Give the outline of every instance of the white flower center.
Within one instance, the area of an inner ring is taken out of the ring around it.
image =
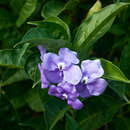
[[[88,77],[84,77],[82,80],[82,83],[87,84],[88,82]]]
[[[65,97],[66,100],[68,97],[68,95],[64,93],[62,96]]]
[[[58,68],[61,70],[63,70],[65,68],[65,64],[62,62],[58,64]]]

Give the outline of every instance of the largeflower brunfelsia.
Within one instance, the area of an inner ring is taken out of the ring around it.
[[[49,87],[48,94],[51,95],[55,96],[63,100],[67,100],[67,103],[75,109],[77,110],[82,108],[83,106],[82,102],[78,99],[79,96],[83,98],[89,97],[92,96],[97,96],[101,94],[105,89],[107,85],[107,83],[102,77],[104,73],[104,71],[101,65],[100,60],[88,60],[82,61],[81,66],[81,70],[80,68],[77,64],[79,63],[79,59],[77,57],[77,53],[68,49],[69,48],[61,48],[58,53],[58,55],[54,53],[46,53],[46,49],[41,46],[38,46],[39,50],[40,50],[42,63],[38,65],[41,75],[41,88],[45,88]]]

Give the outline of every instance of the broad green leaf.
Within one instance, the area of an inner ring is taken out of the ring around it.
[[[59,99],[53,97],[53,99],[48,102],[45,106],[45,111],[46,109],[45,114],[46,125],[47,124],[49,130],[52,130],[55,125],[58,121],[59,120],[64,116],[65,112],[69,109],[68,105],[67,105],[62,101]]]
[[[55,23],[59,25],[63,28],[64,28],[64,29],[66,32],[68,36],[69,41],[71,36],[70,33],[70,31],[68,26],[64,21],[57,17],[51,16],[53,17],[49,17],[44,20],[40,21],[36,21],[28,22],[28,24],[36,25],[37,26],[42,27],[43,24],[44,26],[44,22],[51,23]]]
[[[3,66],[13,68],[21,68],[23,67],[19,64],[18,64],[17,60],[18,62],[20,51],[20,49],[7,49],[5,50],[0,50],[0,66]]]
[[[8,28],[12,26],[13,26],[14,22],[13,24],[13,17],[11,13],[7,10],[3,8],[0,8],[0,30],[4,28]]]
[[[93,13],[97,12],[102,8],[102,4],[101,4],[100,0],[97,0],[93,6],[92,6],[87,14],[87,17],[93,14]]]
[[[53,16],[57,16],[65,10],[72,10],[76,9],[77,6],[80,2],[80,0],[69,0],[65,3],[64,3],[60,1],[55,0],[51,0],[51,1],[46,2],[44,6],[43,7],[42,12],[41,10],[41,15],[45,18]]]
[[[18,18],[16,22],[17,27],[20,27],[27,19],[28,18],[29,18],[34,11],[35,11],[37,3],[37,0],[26,0],[26,1],[21,10]]]
[[[69,10],[73,10],[74,12],[76,8],[79,4],[81,0],[69,0],[65,5],[64,9]]]
[[[23,96],[20,95],[20,96],[14,98],[9,101],[13,104],[13,105],[15,109],[18,109],[22,107],[26,104],[26,102],[23,97]]]
[[[64,10],[64,3],[60,1],[54,0],[46,2],[44,6],[43,7],[42,12],[41,10],[41,15],[46,18],[46,17],[57,16]]]
[[[121,82],[109,81],[108,80],[109,87],[114,91],[122,98],[124,98],[126,91],[126,84]]]
[[[39,27],[31,28],[24,36],[22,40],[18,43],[16,45],[28,42],[31,43],[36,44],[34,45],[43,44],[45,48],[49,48],[54,50],[58,48],[62,47],[66,44],[68,39],[68,34],[67,36],[66,30],[59,25],[54,23],[43,23],[41,28]]]
[[[120,60],[120,64],[121,68],[128,78],[130,78],[130,43],[126,46],[125,47],[122,52]]]
[[[125,82],[126,83],[130,83],[130,79],[129,81],[127,78],[123,73],[116,65],[112,64],[113,63],[109,61],[104,59],[101,59],[102,66],[104,70],[104,76],[103,77],[107,79],[118,81]]]
[[[23,69],[20,69],[16,70],[16,67],[15,69],[11,70],[13,69],[9,69],[6,74],[5,74],[3,78],[5,79],[1,80],[3,79],[0,79],[0,87],[6,86],[11,84],[17,82],[25,80],[28,80],[29,78]]]
[[[129,3],[123,3],[119,2],[121,3],[117,3],[109,5],[97,12],[92,15],[84,20],[82,24],[78,27],[74,40],[74,43],[77,48],[80,47],[81,52],[83,48],[84,51],[82,52],[87,53],[88,53],[87,51],[94,43],[95,42],[107,32],[110,28],[115,18],[115,17],[121,10],[129,5]]]
[[[19,10],[21,10],[21,9],[26,1],[27,0],[9,0],[9,4],[12,10],[14,11],[12,12],[18,15],[19,14]],[[16,9],[16,7],[17,7],[17,8]]]
[[[33,89],[29,89],[31,90],[27,92],[24,97],[25,97],[25,100],[28,104],[31,109],[37,112],[43,112],[45,110],[44,106],[44,102],[42,102],[39,91],[40,91],[39,88],[35,88]]]
[[[99,128],[105,124],[111,121],[113,118],[115,114],[120,108],[124,106],[124,103],[118,99],[118,100],[113,97],[105,95],[101,95],[103,96],[95,97],[91,98],[86,100],[86,103],[84,103],[84,108],[80,111],[79,112],[77,116],[77,122],[79,122],[79,126],[78,129],[83,130],[94,130]]]
[[[66,121],[65,130],[78,130],[78,123],[73,119],[72,118],[70,115],[66,114]]]
[[[40,55],[36,53],[32,53],[34,54],[30,54],[30,55],[27,59],[25,63],[25,67],[24,67],[26,72],[30,78],[31,79],[35,82],[37,82],[40,78],[40,73],[38,67],[38,63],[40,63]]]
[[[24,53],[25,55],[25,52],[27,49],[29,45],[29,43],[26,44],[22,47],[24,48],[18,49],[10,49],[0,50],[0,66],[12,68],[23,68],[23,63],[24,65],[23,60],[23,58],[22,60]]]

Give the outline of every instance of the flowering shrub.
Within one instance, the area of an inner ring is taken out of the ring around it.
[[[129,116],[130,114],[130,65],[129,58],[130,60],[130,21],[129,23],[130,15],[130,5],[129,0],[109,0],[105,1],[101,0],[92,1],[86,0],[0,0],[0,130],[101,130],[99,129],[108,130],[128,130],[130,122]]]

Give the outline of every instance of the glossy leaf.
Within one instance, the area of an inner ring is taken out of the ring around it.
[[[61,117],[62,119],[65,113],[68,109],[69,108],[67,104],[66,104],[62,101],[61,100],[54,97],[53,98],[53,99],[48,102],[45,106],[46,111],[45,112],[45,117],[46,123],[48,127],[49,130],[52,130],[55,125],[58,121],[59,119],[60,121]]]
[[[0,61],[0,66],[12,68],[23,68],[23,64],[24,64],[22,57],[23,59],[23,56],[25,53],[29,45],[28,43],[24,45],[22,49],[10,49],[0,50],[0,58],[1,56]]]
[[[9,69],[5,75],[4,75],[3,79],[0,79],[0,87],[6,86],[11,84],[17,82],[25,80],[28,80],[29,78],[23,69],[20,69],[16,70],[17,69],[14,70],[10,69],[10,71]]]
[[[37,0],[26,0],[26,1],[21,10],[18,18],[16,22],[17,27],[20,27],[27,19],[27,17],[28,19],[35,10],[37,4]]]
[[[8,28],[12,26],[13,26],[13,17],[11,13],[7,10],[3,8],[0,8],[0,30],[4,28]]]
[[[37,88],[33,88],[35,89],[32,89],[26,93],[24,97],[26,101],[31,109],[37,112],[43,112],[45,110],[44,105],[44,104],[41,99],[39,92],[39,89]]]
[[[121,101],[117,100],[110,96],[104,95],[105,96],[95,97],[94,97],[90,99],[87,99],[89,100],[85,102],[87,103],[83,105],[85,105],[83,109],[81,110],[77,116],[78,121],[80,121],[79,124],[79,125],[78,129],[83,130],[92,130],[100,128],[102,126],[107,123],[111,121],[115,114],[123,105],[123,103]],[[85,114],[82,114],[83,113]]]
[[[35,82],[37,82],[40,78],[40,73],[38,67],[38,63],[40,63],[40,55],[36,53],[34,53],[30,54],[30,55],[27,59],[25,63],[25,67],[24,65],[25,69],[26,72],[30,78],[31,79]]]
[[[109,61],[104,59],[101,59],[102,66],[104,70],[104,76],[103,77],[107,79],[118,81],[121,81],[126,83],[130,83],[130,79],[129,81],[127,78],[123,73],[116,65],[112,64],[113,63]]]
[[[84,47],[86,50],[92,46],[94,42],[104,35],[110,28],[115,18],[115,17],[121,10],[129,5],[129,3],[114,3],[116,4],[112,4],[108,6],[107,6],[99,11],[95,13],[89,17],[84,20],[83,22],[78,28],[75,36],[74,43],[77,48],[81,46],[81,51]],[[87,54],[87,51],[86,52]]]
[[[35,44],[36,45],[41,44],[45,45],[43,46],[47,48],[56,49],[62,47],[66,44],[64,43],[67,43],[68,37],[65,31],[62,27],[57,24],[53,23],[43,23],[41,29],[40,27],[32,28],[26,33],[21,41],[17,44],[16,45],[28,42],[31,43]]]
[[[12,10],[14,11],[12,12],[18,15],[19,13],[19,9],[20,11],[23,6],[26,0],[9,0],[9,4]],[[17,8],[16,9],[16,7],[17,7]]]
[[[50,1],[49,1],[46,3],[45,4],[43,7],[42,12],[41,10],[41,15],[46,18],[49,17],[54,16],[58,16],[64,9],[64,3],[60,1],[54,0]]]
[[[42,12],[41,10],[41,15],[45,18],[55,16],[57,16],[65,10],[75,10],[78,5],[80,2],[80,0],[69,0],[65,3],[61,1],[54,0],[50,0],[52,1],[49,1],[46,3],[45,4],[43,7]]]
[[[90,9],[87,15],[87,17],[91,15],[96,12],[97,12],[102,8],[102,4],[101,4],[100,0],[97,0],[95,3]]]
[[[35,26],[42,27],[43,24],[43,27],[45,22],[50,23],[55,23],[59,25],[63,28],[64,28],[64,29],[66,32],[68,36],[68,40],[70,40],[71,35],[70,34],[70,30],[68,26],[64,21],[57,17],[51,16],[53,17],[49,17],[44,20],[40,21],[36,21],[28,22],[28,24],[37,25]]]
[[[108,84],[109,82],[109,87],[114,91],[122,98],[124,98],[124,97],[126,93],[126,84],[121,82],[109,81]]]
[[[78,130],[78,123],[73,119],[72,118],[70,115],[66,114],[66,123],[65,130]]]

